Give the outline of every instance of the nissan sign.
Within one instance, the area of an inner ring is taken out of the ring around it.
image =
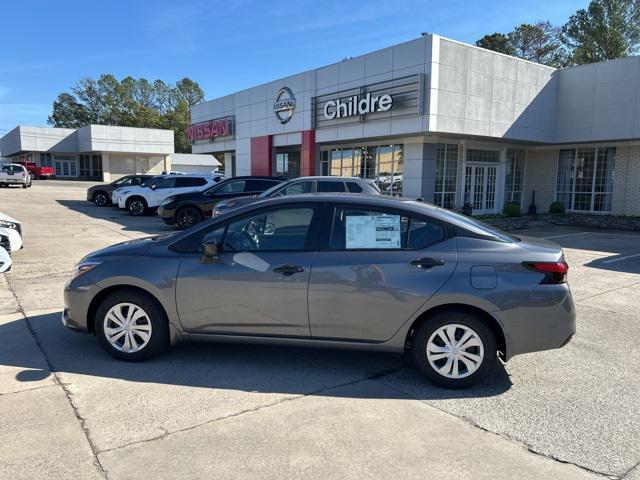
[[[213,140],[217,137],[226,137],[233,134],[233,116],[220,119],[216,119],[191,125],[186,130],[186,134],[190,142],[205,140]]]
[[[282,87],[276,95],[273,107],[274,112],[281,124],[285,124],[292,118],[296,105],[296,99],[291,90],[287,87]]]
[[[393,106],[393,97],[388,94],[377,96],[372,96],[370,92],[362,97],[356,95],[344,100],[339,98],[330,100],[325,103],[323,109],[324,117],[328,120],[332,120],[336,118],[342,118],[357,115],[364,115],[368,113],[389,111]]]

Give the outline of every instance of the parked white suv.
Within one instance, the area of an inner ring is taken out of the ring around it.
[[[124,190],[118,194],[118,207],[128,210],[131,215],[138,216],[145,214],[148,210],[157,208],[165,199],[171,196],[179,194],[203,190],[212,186],[216,183],[217,177],[201,175],[169,175],[154,183],[147,186]]]
[[[31,187],[31,178],[27,170],[24,166],[19,164],[10,163],[0,165],[0,187],[7,187],[11,185],[20,185],[24,188]]]

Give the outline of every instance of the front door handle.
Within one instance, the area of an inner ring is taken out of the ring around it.
[[[423,258],[419,258],[414,260],[410,262],[412,266],[413,265],[423,269],[429,269],[436,266],[440,266],[444,265],[444,261],[441,259],[436,259],[425,257]]]
[[[300,265],[293,265],[286,264],[273,268],[273,272],[281,274],[285,276],[289,276],[294,274],[304,272],[304,268]]]

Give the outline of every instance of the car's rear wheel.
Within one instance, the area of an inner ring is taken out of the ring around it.
[[[183,207],[176,212],[176,223],[180,229],[184,229],[188,228],[199,223],[203,220],[202,214],[198,208],[194,207]]]
[[[497,354],[497,346],[495,337],[493,333],[483,320],[469,313],[456,311],[444,311],[437,314],[420,326],[415,333],[412,342],[411,353],[415,364],[430,381],[442,387],[455,389],[466,388],[483,380],[490,372],[496,360]]]
[[[108,204],[108,200],[107,195],[103,192],[96,192],[93,197],[93,200],[96,206],[100,207],[104,207]]]
[[[95,332],[102,347],[111,355],[122,360],[136,362],[145,360],[159,353],[168,346],[168,322],[164,311],[154,299],[143,293],[132,290],[120,290],[108,295],[103,301],[97,310],[95,320]]]
[[[134,216],[141,216],[145,214],[147,210],[147,204],[145,200],[138,197],[133,198],[127,201],[127,208],[130,214]]]

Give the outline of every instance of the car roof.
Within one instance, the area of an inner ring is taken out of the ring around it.
[[[281,181],[285,181],[287,180],[281,177],[269,176],[233,176],[235,177],[226,178],[220,182],[218,183],[226,182],[231,180],[246,179],[267,180]]]
[[[303,177],[297,177],[288,181],[296,181],[305,180],[307,181],[312,180],[335,181],[360,181],[367,182],[371,179],[363,179],[358,177],[344,176],[307,176]]]

